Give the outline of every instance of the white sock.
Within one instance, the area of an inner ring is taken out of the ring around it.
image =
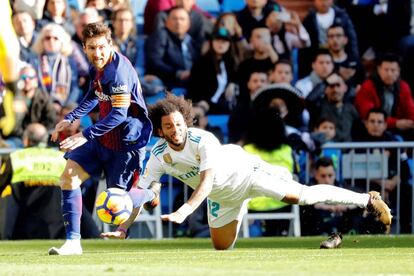
[[[318,184],[311,186],[303,186],[303,188],[299,200],[299,205],[312,205],[318,203],[335,204],[356,205],[360,207],[366,207],[369,201],[370,195],[365,193],[359,193],[349,190],[337,187],[332,185],[322,184]]]

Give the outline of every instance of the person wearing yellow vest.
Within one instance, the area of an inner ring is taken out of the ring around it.
[[[48,139],[48,134],[46,128],[42,125],[37,123],[29,124],[24,132],[23,137],[23,141],[25,148],[12,152],[8,161],[5,165],[4,173],[0,176],[2,179],[1,183],[11,183],[11,195],[2,199],[6,202],[3,210],[5,214],[0,217],[0,239],[51,238],[64,238],[64,232],[63,221],[59,210],[60,202],[60,197],[59,178],[64,169],[66,161],[63,157],[64,153],[54,149],[46,148],[46,144]],[[0,191],[4,189],[0,186]]]
[[[265,108],[255,112],[247,132],[244,148],[247,152],[257,155],[263,160],[273,165],[278,165],[284,167],[289,170],[290,174],[294,172],[294,166],[295,166],[292,148],[289,146],[287,136],[285,132],[285,125],[276,108]],[[256,197],[251,200],[248,205],[249,211],[266,212],[278,210],[284,207],[291,208],[288,204],[276,199],[267,197]],[[274,235],[282,231],[277,228],[283,229],[281,221],[277,224],[271,220],[264,221],[263,234],[266,235]]]

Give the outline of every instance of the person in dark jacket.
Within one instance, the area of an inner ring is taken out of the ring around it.
[[[314,5],[315,9],[310,11],[303,21],[303,24],[310,36],[311,42],[311,47],[300,50],[300,54],[303,65],[301,67],[299,72],[300,76],[306,75],[310,70],[311,59],[319,47],[327,47],[327,29],[334,24],[339,24],[343,26],[345,33],[349,40],[345,50],[353,58],[359,58],[358,42],[356,33],[353,24],[346,11],[335,6],[332,0],[314,0]]]
[[[210,107],[210,113],[225,114],[230,112],[235,104],[235,85],[233,82],[235,78],[235,61],[230,46],[231,37],[227,29],[223,28],[219,28],[214,34],[210,42],[210,46],[209,51],[196,62],[192,68],[190,76],[188,93],[187,97],[191,99],[195,102],[206,101]]]
[[[170,10],[167,19],[165,27],[149,36],[146,42],[145,48],[146,58],[146,73],[158,76],[169,89],[176,87],[187,87],[188,81],[192,65],[199,55],[199,50],[194,41],[188,33],[190,25],[190,20],[188,12],[183,7],[175,7]]]

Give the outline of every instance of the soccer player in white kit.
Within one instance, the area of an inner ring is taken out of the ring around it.
[[[153,124],[155,134],[162,138],[153,147],[144,173],[139,182],[139,187],[146,188],[152,183],[157,182],[164,173],[170,175],[195,189],[189,199],[175,212],[161,216],[163,220],[181,224],[207,197],[208,205],[208,221],[214,249],[223,250],[233,248],[243,216],[247,211],[247,203],[250,198],[261,196],[271,197],[292,204],[308,205],[317,203],[350,204],[365,208],[372,212],[388,227],[391,223],[392,216],[389,209],[377,192],[359,193],[329,185],[304,186],[294,181],[290,172],[285,168],[268,164],[259,158],[244,151],[241,147],[234,145],[223,145],[209,132],[195,128],[191,128],[193,118],[191,114],[191,102],[183,98],[168,94],[166,98],[149,107],[150,118]],[[129,219],[134,222],[135,217]]]

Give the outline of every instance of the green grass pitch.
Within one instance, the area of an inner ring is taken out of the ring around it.
[[[152,240],[131,239],[126,241],[110,240],[83,240],[84,255],[80,256],[47,256],[48,247],[61,245],[63,241],[44,240],[28,241],[0,241],[0,275],[141,275],[227,275],[355,275],[414,275],[414,236],[344,236],[342,248],[331,250],[319,250],[319,244],[325,237],[284,238],[280,237],[271,238],[239,239],[234,250],[224,251],[218,251],[212,250],[210,239],[177,239],[156,241]]]

